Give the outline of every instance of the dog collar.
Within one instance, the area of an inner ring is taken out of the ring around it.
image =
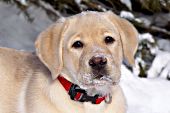
[[[93,104],[99,104],[103,101],[104,101],[106,97],[105,96],[101,97],[99,95],[91,96],[87,95],[87,92],[83,89],[82,89],[77,85],[72,83],[60,75],[59,75],[57,79],[58,79],[64,88],[68,93],[71,99],[75,101],[84,102],[91,102]]]

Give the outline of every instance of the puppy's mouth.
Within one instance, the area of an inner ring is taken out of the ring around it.
[[[120,81],[116,81],[113,79],[114,78],[109,75],[100,74],[96,75],[97,74],[93,75],[95,74],[85,74],[85,76],[84,74],[82,78],[84,79],[81,81],[80,82],[80,86],[81,86],[85,89],[95,88],[107,86],[113,86],[118,84],[119,82]]]

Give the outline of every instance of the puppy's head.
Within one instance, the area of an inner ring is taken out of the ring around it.
[[[98,94],[105,95],[111,92],[112,86],[118,82],[120,78],[120,66],[124,57],[130,64],[134,65],[134,55],[136,51],[137,47],[137,33],[134,27],[130,23],[125,20],[118,17],[111,12],[83,12],[83,13],[70,17],[69,17],[62,21],[61,19],[59,20],[45,31],[41,33],[36,43],[36,47],[37,53],[41,61],[48,67],[52,74],[52,78],[56,79],[59,74],[63,73],[69,77],[73,82],[86,89],[90,95]]]

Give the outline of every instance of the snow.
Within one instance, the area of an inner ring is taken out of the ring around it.
[[[82,12],[78,15],[84,16],[88,15],[90,13],[94,14],[99,15],[96,11],[84,11]]]
[[[121,11],[120,13],[120,17],[125,18],[130,20],[134,20],[135,17],[134,16],[131,12],[125,11]]]
[[[58,19],[57,23],[58,22],[64,23],[66,21],[65,17],[60,17],[62,18]]]
[[[28,4],[27,5],[27,0],[16,0],[19,2],[23,5],[27,6]]]
[[[138,56],[135,60],[135,64],[136,64],[134,68],[133,66],[133,74],[136,76],[138,76],[140,72],[140,68],[138,64],[140,63],[142,66],[143,67],[147,66],[146,65],[146,64],[143,59],[142,59],[139,57]]]
[[[151,25],[151,21],[148,19],[144,17],[140,17],[140,19],[139,17],[140,23],[144,24],[144,25],[149,27]]]
[[[150,49],[151,54],[155,55],[157,53],[158,49],[158,47],[157,46],[153,46],[150,44],[155,44],[156,43],[154,38],[153,37],[150,33],[141,33],[143,34],[139,34],[139,43],[140,43],[144,41],[150,42],[148,43],[147,44],[147,45]],[[139,46],[139,48],[142,48],[142,46]]]
[[[170,52],[170,40],[166,39],[161,39],[157,40],[157,43],[160,49],[166,51]]]
[[[106,12],[108,10],[100,5],[98,5],[98,8],[102,10],[104,12]]]
[[[35,6],[31,6],[27,8],[27,11],[30,12],[30,17],[34,17],[34,21],[32,23],[27,21],[23,15],[23,13],[14,5],[7,4],[2,2],[0,2],[0,42],[0,46],[18,49],[19,50],[34,51],[35,47],[34,48],[34,43],[39,33],[45,29],[50,25],[53,23],[49,18],[45,11],[40,8],[38,8]]]
[[[170,73],[170,54],[169,52],[161,51],[159,50],[157,53],[157,54],[153,62],[151,67],[148,71],[148,77],[151,78],[158,77],[158,76],[162,78],[165,78],[166,79]]]
[[[133,20],[139,23],[140,23],[144,22],[139,18],[135,18],[135,17],[131,12],[127,11],[121,11],[120,13],[120,17],[130,20]]]
[[[132,5],[130,0],[121,0],[121,2],[125,4],[131,11],[132,9]]]
[[[125,95],[127,102],[127,113],[170,113],[170,109],[169,105],[170,101],[169,95],[170,97],[170,90],[168,90],[170,87],[170,82],[164,79],[158,78],[153,79],[141,78],[135,77],[123,64],[121,68],[122,76],[121,81],[120,83]]]
[[[146,40],[150,42],[151,43],[155,43],[155,40],[154,40],[152,35],[149,33],[142,33],[144,34],[139,34],[139,40],[140,42],[144,40]]]
[[[75,0],[76,3],[80,5],[81,1],[82,0]]]

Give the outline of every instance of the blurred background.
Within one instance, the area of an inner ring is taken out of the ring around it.
[[[39,33],[42,31],[59,18],[61,17],[65,17],[79,13],[83,11],[91,10],[96,11],[106,11],[110,10],[131,22],[137,29],[140,34],[139,37],[139,44],[138,51],[136,55],[136,68],[133,68],[126,65],[134,74],[135,76],[149,78],[160,77],[165,79],[170,80],[170,12],[170,0],[0,0],[0,46],[15,48],[21,50],[34,51],[34,42]]]
[[[121,17],[126,19],[134,25],[137,29],[139,33],[139,46],[135,57],[136,67],[131,67],[126,64],[122,65],[122,76],[121,85],[127,100],[128,109],[128,113],[170,113],[170,106],[169,108],[170,100],[170,89],[169,91],[170,85],[170,0],[0,0],[0,46],[13,48],[24,51],[35,51],[34,47],[34,43],[39,33],[45,29],[56,20],[61,17],[65,17],[69,16],[89,10],[96,11],[112,11]]]

